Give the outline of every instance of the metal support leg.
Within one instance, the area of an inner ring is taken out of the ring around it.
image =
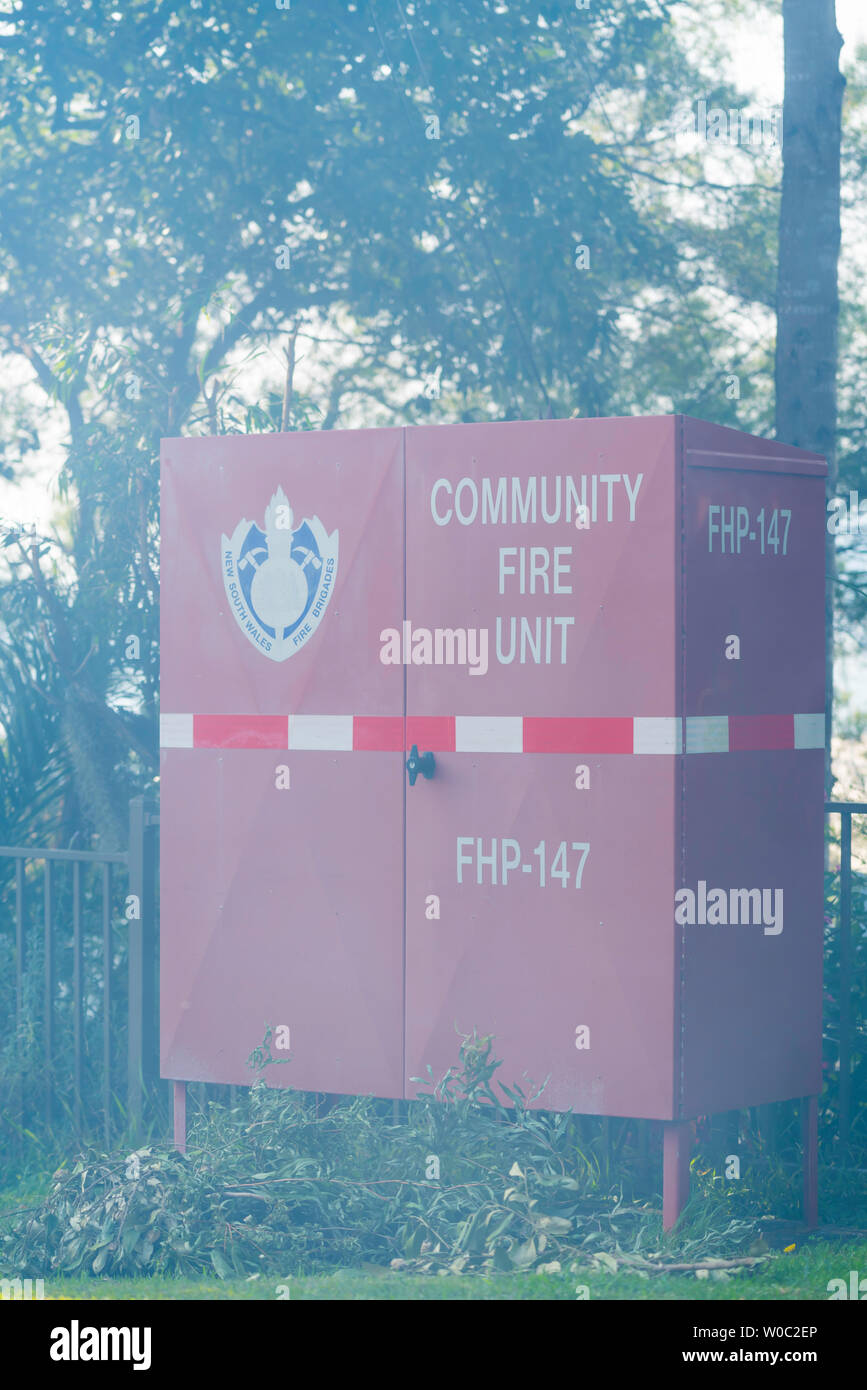
[[[802,1141],[803,1185],[803,1218],[808,1228],[815,1228],[818,1222],[818,1099],[815,1095],[801,1098],[800,1106]]]
[[[173,1123],[175,1148],[181,1153],[185,1153],[187,1133],[186,1124],[186,1082],[174,1080],[172,1084],[173,1100]]]
[[[669,1230],[674,1226],[689,1198],[690,1182],[690,1152],[692,1144],[692,1128],[690,1122],[665,1122],[663,1134],[663,1230]]]

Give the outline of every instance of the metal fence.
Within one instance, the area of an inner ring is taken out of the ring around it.
[[[156,975],[158,946],[156,865],[158,814],[141,796],[130,801],[128,849],[120,853],[21,846],[0,846],[0,858],[13,862],[13,882],[0,891],[0,922],[6,924],[10,905],[14,922],[14,1007],[6,1009],[3,1021],[7,1048],[25,1050],[27,1030],[38,1029],[41,1041],[44,1118],[50,1128],[63,1095],[72,1095],[69,1107],[76,1131],[81,1134],[97,1109],[102,1110],[102,1129],[106,1144],[111,1145],[114,1114],[121,1115],[124,1131],[140,1132],[158,1073]],[[30,1100],[26,1076],[8,1083],[4,1107],[19,1134],[26,1128]],[[118,1069],[124,1059],[117,1043],[125,1038],[126,1083]],[[101,1034],[99,1050],[94,1047],[95,1024]]]
[[[855,971],[855,944],[852,926],[852,815],[867,814],[867,803],[834,802],[825,803],[825,814],[841,814],[839,909],[838,931],[839,935],[839,979],[837,983],[839,991],[839,1092],[838,1096],[839,1138],[842,1146],[849,1143],[851,1132],[852,1108],[852,1061],[855,1038],[855,1024],[852,1005],[858,982]],[[867,1019],[858,1021],[867,1023]]]
[[[93,1127],[93,1116],[101,1110],[101,1126],[106,1146],[120,1133],[138,1135],[146,1124],[168,1123],[165,1089],[159,1086],[157,1036],[158,903],[157,874],[159,814],[141,796],[130,801],[128,849],[112,853],[0,845],[0,942],[10,946],[14,967],[14,1000],[0,1014],[0,1048],[12,1046],[25,1027],[40,1029],[42,1102],[49,1127],[61,1093],[71,1097],[70,1113],[77,1132]],[[867,1017],[856,1017],[852,1001],[867,998],[867,942],[859,913],[859,940],[853,930],[852,816],[867,814],[867,803],[828,802],[825,816],[841,815],[839,905],[835,928],[839,945],[838,979],[825,981],[839,997],[838,1056],[831,1072],[837,1080],[837,1135],[842,1147],[850,1142],[853,1116],[853,1060],[867,1052],[861,1040]],[[22,1133],[27,1117],[27,1085],[4,1097],[0,1076],[0,1127],[4,1110]],[[772,1107],[763,1107],[762,1129],[773,1133]],[[12,873],[4,873],[2,860],[12,860]],[[15,936],[7,931],[10,907]],[[65,1062],[61,1087],[58,1062]]]

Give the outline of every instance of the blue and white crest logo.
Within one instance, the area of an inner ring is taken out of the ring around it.
[[[282,488],[278,488],[265,511],[264,530],[244,518],[236,527],[230,539],[222,535],[222,566],[226,594],[238,625],[251,642],[273,661],[284,661],[301,649],[317,630],[333,592],[338,562],[338,531],[328,535],[317,517],[305,519],[294,528],[293,513]]]

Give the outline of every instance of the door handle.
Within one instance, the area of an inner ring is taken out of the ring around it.
[[[429,751],[419,754],[417,745],[413,745],[405,765],[408,773],[410,786],[414,786],[419,773],[429,780],[433,777],[435,768],[435,760],[433,752]]]

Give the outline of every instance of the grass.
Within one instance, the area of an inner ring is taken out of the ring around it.
[[[123,1300],[282,1301],[278,1288],[288,1289],[288,1301],[553,1300],[577,1301],[576,1287],[587,1286],[589,1300],[708,1301],[828,1300],[827,1282],[835,1277],[847,1280],[852,1269],[867,1273],[867,1241],[842,1242],[814,1239],[790,1254],[779,1254],[754,1272],[739,1274],[724,1281],[697,1278],[692,1274],[660,1275],[645,1279],[626,1273],[612,1274],[589,1270],[557,1274],[511,1274],[447,1276],[418,1276],[372,1267],[340,1270],[330,1275],[271,1277],[221,1281],[211,1278],[200,1281],[159,1277],[131,1279],[81,1278],[53,1278],[46,1281],[45,1300]]]

